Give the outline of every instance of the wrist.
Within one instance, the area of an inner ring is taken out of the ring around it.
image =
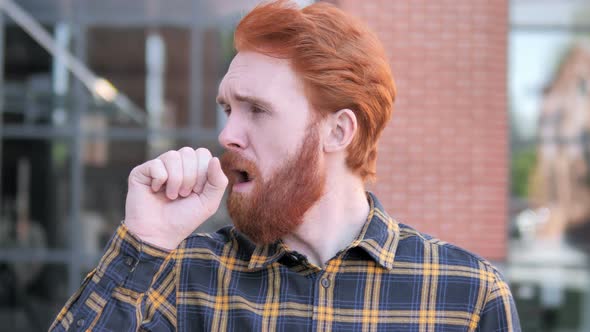
[[[182,241],[180,241],[177,239],[167,238],[163,232],[159,232],[158,236],[151,235],[141,231],[135,227],[135,223],[125,219],[122,223],[126,227],[128,232],[142,242],[161,250],[166,251],[170,251],[175,250]]]

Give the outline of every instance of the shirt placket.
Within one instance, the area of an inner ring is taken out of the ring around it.
[[[313,318],[314,322],[313,327],[313,331],[332,331],[332,324],[334,320],[334,307],[333,303],[335,278],[336,274],[332,272],[328,265],[326,269],[320,271],[316,276],[313,284],[314,288]]]

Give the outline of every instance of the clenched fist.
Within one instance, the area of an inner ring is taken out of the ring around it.
[[[219,159],[213,157],[207,149],[201,148],[195,150],[187,146],[177,151],[169,151],[156,158],[136,167],[131,171],[128,181],[128,191],[125,212],[125,223],[130,231],[143,241],[167,249],[174,249],[199,226],[216,212],[223,196],[224,191],[228,183],[228,179],[222,171]]]

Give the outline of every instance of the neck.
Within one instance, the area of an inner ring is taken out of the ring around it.
[[[326,191],[322,197],[306,214],[303,222],[294,233],[290,234],[282,239],[289,248],[305,255],[309,262],[321,268],[325,268],[325,263],[335,256],[338,252],[345,248],[357,237],[366,221],[370,209],[362,181],[355,176],[345,177],[346,178],[332,179],[328,178],[326,182]]]

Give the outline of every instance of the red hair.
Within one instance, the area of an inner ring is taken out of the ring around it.
[[[386,124],[390,120],[396,92],[389,65],[382,46],[376,36],[359,21],[332,5],[320,2],[301,9],[288,0],[279,0],[259,5],[241,20],[235,31],[234,44],[237,51],[252,51],[275,57],[289,59],[295,71],[302,80],[306,95],[314,109],[323,116],[344,109],[351,109],[357,118],[358,130],[348,149],[346,162],[348,167],[359,174],[365,180],[374,180],[376,172],[377,141]]]

